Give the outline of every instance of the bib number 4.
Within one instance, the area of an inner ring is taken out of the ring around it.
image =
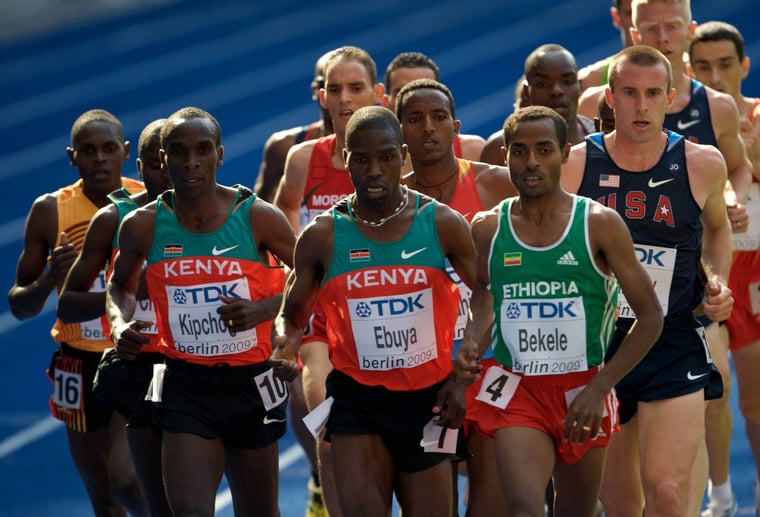
[[[513,397],[521,379],[519,375],[509,372],[498,366],[494,365],[489,368],[484,376],[481,388],[476,399],[504,410],[512,397]]]

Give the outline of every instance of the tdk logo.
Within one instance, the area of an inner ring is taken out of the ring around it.
[[[176,304],[181,304],[190,303],[194,304],[203,303],[203,304],[217,302],[220,296],[225,296],[237,298],[242,298],[236,291],[239,286],[238,282],[230,285],[194,287],[179,288],[174,291],[173,298]]]
[[[374,300],[359,303],[356,308],[357,315],[361,317],[368,317],[371,313],[378,317],[392,316],[396,316],[425,310],[425,306],[421,303],[422,293],[405,297]],[[362,305],[367,305],[368,303],[370,307],[363,308]],[[359,313],[360,310],[367,315]]]
[[[185,304],[187,301],[187,297],[183,289],[177,289],[174,291],[173,298],[174,302],[178,304]]]
[[[369,318],[372,314],[372,310],[370,306],[365,302],[363,301],[358,303],[355,309],[356,316],[363,318]]]
[[[649,265],[657,265],[655,266],[665,267],[665,265],[660,258],[666,253],[665,250],[656,250],[639,247],[634,247],[637,257],[642,264]]]
[[[555,302],[549,301],[537,301],[513,302],[508,305],[506,311],[507,317],[511,319],[517,319],[525,312],[525,319],[548,319],[577,318],[578,316],[574,310],[575,300],[570,301],[559,301]]]

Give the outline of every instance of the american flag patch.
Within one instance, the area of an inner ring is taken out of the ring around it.
[[[513,266],[517,266],[521,265],[521,252],[516,252],[512,253],[504,253],[504,267]]]
[[[165,257],[172,257],[181,256],[183,252],[183,244],[165,244],[163,253]]]
[[[365,248],[366,249],[356,249],[350,250],[349,255],[350,262],[364,262],[370,260],[370,250]]]
[[[618,188],[620,184],[620,179],[619,175],[615,175],[601,174],[599,177],[599,187],[607,187]]]

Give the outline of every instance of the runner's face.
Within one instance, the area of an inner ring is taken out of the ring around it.
[[[676,91],[667,89],[668,80],[665,66],[661,64],[655,66],[643,67],[624,61],[619,69],[619,73],[614,82],[614,92],[608,89],[606,93],[608,104],[614,109],[616,132],[637,143],[644,143],[655,138],[662,130],[666,112],[674,97]]]
[[[429,88],[422,88],[414,91],[406,100],[400,120],[405,142],[409,149],[409,153],[415,163],[422,164],[429,162],[433,164],[452,153],[452,143],[458,132],[459,122],[454,120],[452,116],[448,97],[441,91]]]
[[[325,76],[325,87],[320,90],[320,102],[323,108],[327,109],[333,122],[336,132],[344,132],[347,123],[353,113],[362,107],[370,106],[379,102],[382,91],[378,96],[378,88],[372,84],[369,73],[361,62],[351,59],[342,59],[330,65]]]
[[[119,135],[117,127],[106,121],[91,121],[83,126],[75,136],[73,146],[67,149],[71,164],[77,167],[85,189],[95,192],[110,193],[120,186],[123,164],[128,158],[128,146]]]
[[[567,120],[574,118],[577,112],[578,100],[581,92],[575,63],[569,54],[565,52],[550,52],[541,57],[536,67],[532,70],[530,79],[528,83],[528,103],[535,106],[545,106],[555,110]]]
[[[161,166],[160,152],[160,142],[157,134],[144,149],[142,149],[140,155],[137,160],[137,167],[141,177],[151,198],[155,197],[166,190],[172,188],[172,185],[168,175]]]
[[[697,80],[716,90],[735,96],[740,94],[742,81],[747,73],[747,59],[742,63],[739,59],[734,43],[729,40],[721,40],[717,41],[705,41],[693,44],[691,58],[691,67]]]
[[[638,5],[634,17],[635,28],[633,32],[634,42],[654,47],[664,54],[672,64],[683,62],[683,56],[696,24],[690,22],[687,18],[684,6],[678,3],[667,3],[658,1]]]
[[[511,136],[509,146],[506,150],[506,158],[512,182],[517,189],[521,197],[536,198],[552,192],[559,188],[559,180],[562,163],[567,160],[567,150],[560,147],[554,123],[549,117],[538,120],[520,122]]]
[[[379,206],[386,204],[392,198],[399,188],[401,170],[406,156],[406,146],[399,146],[394,138],[391,130],[386,128],[366,128],[355,131],[350,138],[350,145],[345,155],[346,167],[349,171],[356,191],[358,201],[364,204]]]
[[[624,48],[632,45],[633,43],[632,37],[630,30],[633,25],[632,16],[632,9],[631,0],[621,0],[618,7],[611,7],[611,13],[614,26],[619,29],[622,43]]]
[[[210,120],[203,118],[192,118],[183,120],[174,127],[163,142],[163,147],[160,152],[163,164],[177,193],[190,194],[216,185],[216,167],[222,163],[223,148],[215,143],[217,139],[214,125]]]

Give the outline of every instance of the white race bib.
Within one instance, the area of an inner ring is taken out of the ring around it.
[[[133,316],[133,320],[148,321],[154,322],[151,327],[143,329],[140,332],[144,334],[153,335],[157,334],[156,316],[155,309],[151,300],[149,298],[144,300],[137,300],[136,308]]]
[[[100,317],[91,320],[80,322],[80,328],[82,339],[96,341],[109,340],[109,337],[104,332],[102,321]],[[104,292],[106,288],[105,271],[101,271],[96,278],[88,291],[92,293],[97,293]]]
[[[356,344],[359,367],[363,370],[376,370],[381,371],[400,368],[412,368],[433,360],[437,358],[438,350],[436,339],[432,288],[427,288],[422,290],[401,295],[347,300],[353,335]]]
[[[457,317],[455,328],[454,337],[455,341],[463,339],[464,332],[469,316],[469,309],[472,290],[464,283],[446,258],[446,272],[457,286],[459,293],[459,301]]]
[[[732,234],[733,249],[739,251],[757,250],[760,246],[760,184],[753,182],[750,186],[748,199],[745,206],[749,218],[747,227],[745,232],[737,233]]]
[[[669,299],[677,253],[676,249],[650,245],[634,244],[636,255],[644,267],[652,281],[657,298],[662,307],[663,314],[667,314],[669,305]],[[625,298],[624,293],[620,290],[618,297],[620,311],[618,317],[627,318],[635,318],[636,316]]]
[[[513,361],[512,368],[515,373],[526,375],[553,375],[587,370],[586,319],[582,296],[546,299],[506,298],[501,302],[500,315],[502,338],[510,352]]]
[[[247,278],[242,278],[214,283],[189,286],[166,286],[168,309],[168,318],[175,348],[180,352],[191,355],[208,357],[240,353],[245,352],[257,346],[257,336],[255,328],[239,332],[233,333],[227,328],[227,324],[217,312],[217,308],[222,304],[218,295],[233,292],[246,295],[250,292]]]
[[[760,313],[760,282],[749,283],[748,287],[752,313],[756,315]]]

